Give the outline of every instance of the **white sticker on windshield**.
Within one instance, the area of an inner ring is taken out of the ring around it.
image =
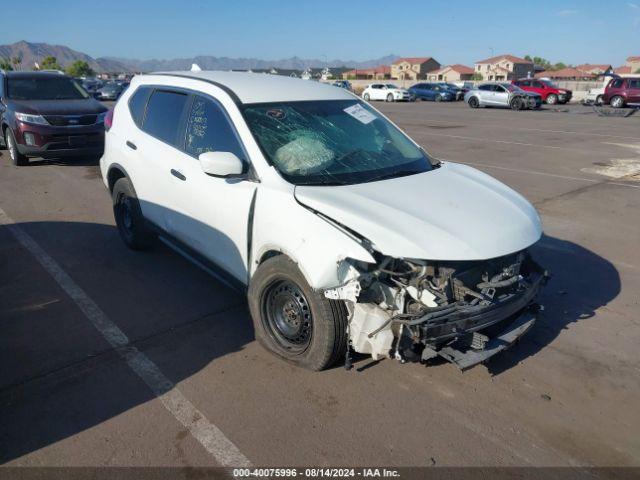
[[[364,108],[360,104],[356,104],[343,110],[359,121],[364,124],[368,124],[377,118],[371,113]]]

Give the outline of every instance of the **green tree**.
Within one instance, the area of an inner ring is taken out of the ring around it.
[[[66,69],[66,73],[71,76],[76,77],[89,76],[93,76],[95,73],[91,67],[90,67],[86,61],[78,60],[69,65]]]
[[[471,74],[471,80],[474,81],[479,81],[483,80],[483,77],[481,73],[476,73],[478,72]]]
[[[40,69],[43,70],[62,70],[62,68],[58,62],[57,61],[56,57],[52,56],[46,56],[40,64]]]
[[[19,68],[18,67],[22,62],[22,56],[20,55],[18,55],[11,58],[10,61],[12,65],[14,70]]]
[[[4,70],[9,71],[13,70],[13,68],[10,61],[4,58],[0,58],[0,70]]]

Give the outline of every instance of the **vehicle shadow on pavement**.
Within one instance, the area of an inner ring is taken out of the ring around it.
[[[52,447],[52,453],[44,452],[45,464],[104,464],[115,446],[104,442],[121,442],[120,438],[138,439],[157,431],[148,425],[158,422],[183,428],[159,402],[150,402],[156,396],[28,250],[20,244],[7,228],[0,226],[0,465],[46,447]],[[33,222],[16,225],[33,238],[129,339],[129,343],[149,358],[176,387],[219,359],[244,349],[254,338],[244,294],[217,280],[160,242],[150,252],[132,252],[122,244],[115,226],[75,222]],[[89,442],[92,460],[80,460],[66,455],[59,457],[58,442],[67,445]],[[212,399],[221,385],[206,384]],[[82,434],[99,425],[101,434]]]
[[[544,308],[532,330],[526,334],[520,342],[505,352],[492,358],[486,365],[493,375],[497,375],[513,367],[523,360],[534,355],[549,344],[565,329],[570,325],[584,319],[593,317],[597,309],[606,305],[617,297],[621,289],[621,280],[617,269],[611,262],[599,255],[573,242],[543,235],[542,239],[531,249],[534,259],[551,273],[552,278],[536,299]]]
[[[76,157],[54,158],[31,158],[27,166],[31,167],[44,166],[71,166],[75,167],[82,166],[97,166],[99,163],[100,157],[96,156],[80,156]]]

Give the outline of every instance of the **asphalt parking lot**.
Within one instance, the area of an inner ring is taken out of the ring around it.
[[[0,464],[28,466],[148,466],[229,465],[239,458],[260,466],[310,465],[467,466],[541,465],[548,466],[640,466],[640,322],[640,115],[623,118],[602,118],[586,107],[542,111],[470,110],[464,104],[421,103],[376,105],[433,155],[444,160],[470,164],[505,182],[533,202],[543,218],[545,236],[534,249],[537,259],[555,275],[539,299],[546,306],[533,330],[514,348],[463,374],[444,361],[428,366],[360,358],[350,373],[339,367],[318,374],[300,370],[269,355],[255,343],[245,298],[162,245],[147,254],[127,251],[117,235],[108,196],[95,163],[87,160],[33,161],[29,167],[13,167],[5,150],[0,154],[0,272]],[[94,306],[127,337],[126,344],[115,349],[88,319]],[[162,381],[160,386],[143,382],[130,355],[132,349],[149,359]]]

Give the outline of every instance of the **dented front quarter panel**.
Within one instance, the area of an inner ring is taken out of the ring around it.
[[[358,241],[296,201],[293,186],[284,182],[274,182],[268,187],[259,189],[256,199],[252,239],[252,263],[250,271],[252,275],[263,256],[273,250],[286,255],[296,262],[311,287],[315,289],[333,288],[345,279],[339,268],[342,260],[348,257],[365,262],[374,263],[374,258]]]

